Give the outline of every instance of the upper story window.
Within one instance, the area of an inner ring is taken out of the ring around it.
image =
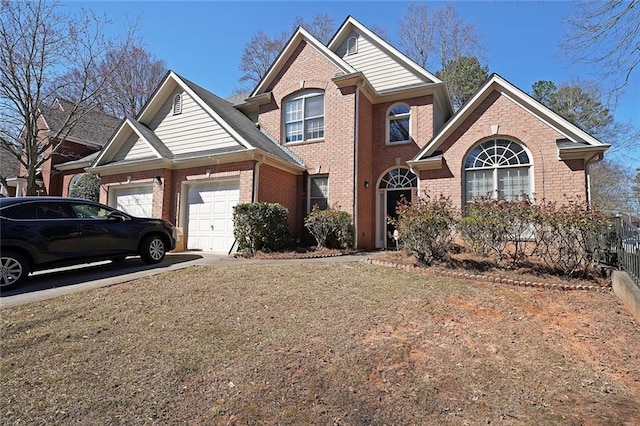
[[[285,142],[297,142],[324,138],[324,92],[320,91],[305,91],[285,101],[284,104]]]
[[[486,197],[497,199],[513,200],[522,197],[531,197],[531,164],[530,156],[525,148],[519,143],[503,139],[497,139],[484,142],[473,148],[467,156],[464,163],[465,175],[465,202],[470,202],[477,198]]]
[[[410,142],[410,107],[406,104],[396,104],[389,109],[387,115],[387,144]]]
[[[177,115],[182,113],[182,95],[179,93],[174,95],[172,107],[173,113],[173,115]]]
[[[347,55],[357,54],[358,50],[358,40],[356,36],[353,36],[348,39],[347,44]]]

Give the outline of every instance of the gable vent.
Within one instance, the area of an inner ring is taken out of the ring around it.
[[[174,96],[173,101],[173,115],[177,115],[182,113],[182,95],[179,93]]]

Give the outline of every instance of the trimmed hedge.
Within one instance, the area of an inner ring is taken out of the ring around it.
[[[288,209],[277,203],[269,203],[260,202],[256,203],[247,203],[237,204],[233,209],[234,235],[239,246],[240,251],[252,254],[258,251],[271,252],[278,251],[282,251],[290,245],[290,234],[288,222]]]
[[[321,210],[315,205],[312,211],[308,214],[304,221],[304,225],[316,240],[318,248],[326,247],[344,249],[353,247],[354,241],[354,229],[351,216],[348,212],[341,211],[336,208],[330,208],[325,210]]]

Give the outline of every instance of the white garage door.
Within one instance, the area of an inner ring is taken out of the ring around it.
[[[188,192],[188,216],[187,239],[187,249],[208,251],[222,253],[228,253],[234,244],[232,208],[239,202],[239,182],[224,182],[224,183],[190,186]]]
[[[152,213],[152,199],[153,201],[152,186],[147,187],[131,187],[114,190],[114,207],[131,215],[139,217],[151,217]]]

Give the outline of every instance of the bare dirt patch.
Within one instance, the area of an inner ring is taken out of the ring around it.
[[[508,286],[374,266],[363,263],[194,267],[111,287],[2,311],[0,376],[4,387],[0,407],[5,423],[71,423],[317,424],[640,424],[640,329],[611,292],[568,292]]]

